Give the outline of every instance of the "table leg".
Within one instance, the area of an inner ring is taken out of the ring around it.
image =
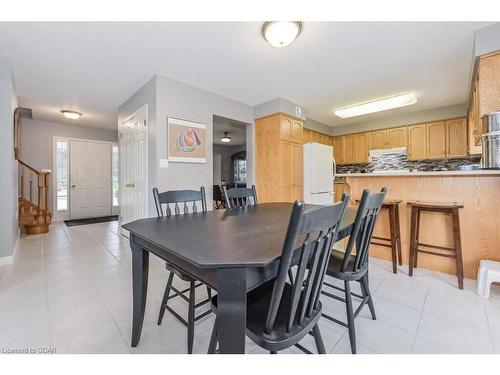
[[[133,310],[131,346],[136,347],[140,339],[143,323],[146,303],[148,279],[149,261],[149,252],[143,249],[134,242],[131,237],[130,244],[132,252],[132,268],[133,290]]]
[[[220,353],[226,353],[241,354],[245,352],[246,307],[246,268],[238,268],[236,269],[222,269],[218,270],[217,283],[218,302],[217,311],[218,339]]]

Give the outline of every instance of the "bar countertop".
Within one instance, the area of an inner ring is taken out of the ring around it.
[[[416,176],[429,177],[464,176],[489,176],[496,175],[500,176],[500,170],[474,170],[466,171],[456,170],[454,171],[433,171],[425,172],[427,171],[409,172],[401,172],[393,171],[389,172],[365,173],[354,173],[336,174],[336,177],[385,177],[389,176],[400,177],[411,177]]]

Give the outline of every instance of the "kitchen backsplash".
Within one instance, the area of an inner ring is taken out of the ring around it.
[[[420,171],[445,170],[458,170],[460,166],[478,164],[480,160],[481,156],[475,156],[460,158],[438,159],[430,159],[414,161],[415,160],[408,160],[406,152],[398,152],[396,153],[377,156],[373,156],[371,163],[359,164],[337,165],[337,173],[343,174],[348,173],[372,172],[375,170],[388,170],[411,169],[416,169]]]

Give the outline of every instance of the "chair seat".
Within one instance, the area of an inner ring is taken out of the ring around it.
[[[364,269],[355,273],[349,272],[350,269],[352,271],[355,260],[355,255],[350,255],[347,267],[345,272],[341,272],[341,267],[345,253],[337,250],[332,250],[331,254],[327,269],[327,275],[343,280],[357,280],[365,274],[367,268]]]
[[[197,280],[192,277],[175,266],[167,262],[166,262],[165,266],[168,271],[173,273],[177,276],[184,281],[191,282]]]
[[[321,316],[322,306],[320,302],[318,308],[313,310],[310,317],[306,317],[301,325],[297,326],[289,332],[286,332],[288,318],[291,307],[292,287],[290,284],[286,283],[275,323],[272,331],[268,334],[264,333],[268,310],[270,303],[275,280],[273,279],[249,292],[247,295],[247,316],[246,333],[249,338],[258,345],[269,350],[281,350],[290,346],[298,342],[311,331]],[[212,308],[215,312],[217,308],[217,296],[212,297]],[[300,305],[297,311],[297,316],[300,311]]]

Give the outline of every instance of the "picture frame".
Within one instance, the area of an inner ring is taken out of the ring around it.
[[[167,117],[167,156],[169,162],[190,163],[207,163],[207,129],[206,124],[172,117]]]

